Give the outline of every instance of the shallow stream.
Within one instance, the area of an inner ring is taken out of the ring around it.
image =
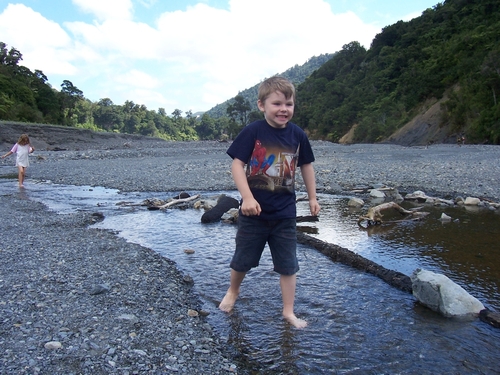
[[[304,330],[293,329],[281,319],[281,299],[277,275],[273,272],[269,251],[265,252],[260,266],[249,273],[242,286],[241,295],[232,314],[221,313],[217,307],[228,286],[230,261],[234,247],[235,225],[220,223],[204,224],[200,221],[203,211],[192,209],[170,209],[162,211],[150,211],[140,206],[119,206],[119,202],[139,203],[151,197],[165,199],[176,194],[121,193],[115,190],[95,187],[57,185],[28,181],[29,188],[18,192],[22,197],[42,202],[60,214],[79,210],[104,212],[105,220],[94,226],[115,232],[127,240],[152,249],[176,262],[181,271],[194,279],[196,291],[203,301],[203,309],[211,313],[207,318],[216,332],[251,373],[302,374],[500,374],[500,329],[494,328],[479,320],[461,321],[444,318],[417,303],[412,295],[391,287],[379,278],[332,261],[314,249],[298,244],[298,253],[301,269],[298,274],[296,314],[310,323]],[[445,274],[492,310],[500,311],[500,212],[481,209],[423,207],[430,214],[423,221],[402,223],[365,230],[356,225],[357,218],[367,209],[354,210],[347,207],[348,196],[319,195],[322,211],[319,222],[303,224],[317,238],[349,249],[388,268],[410,275],[418,267]],[[13,190],[13,181],[0,181],[0,193]],[[204,198],[223,193],[238,198],[237,192],[199,192]],[[299,202],[299,215],[307,215],[307,202]],[[444,224],[440,218],[443,211],[454,219]],[[194,250],[193,254],[185,253],[186,249]]]

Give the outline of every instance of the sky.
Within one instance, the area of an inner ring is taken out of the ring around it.
[[[438,4],[437,0],[145,0],[0,0],[0,41],[21,52],[23,59],[20,63],[31,70],[40,70],[46,75],[51,86],[60,91],[63,80],[70,80],[92,103],[108,97],[114,104],[122,105],[128,100],[152,110],[163,108],[169,116],[174,110],[198,112],[206,111],[269,77],[306,62],[311,57],[339,51],[343,45],[356,41],[368,49],[373,39],[383,28],[400,20],[406,21],[421,15],[423,11]]]

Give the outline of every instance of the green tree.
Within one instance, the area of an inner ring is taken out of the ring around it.
[[[57,93],[48,83],[48,79],[43,72],[36,69],[34,74],[35,78],[32,82],[31,86],[33,91],[35,94],[36,105],[43,115],[44,122],[58,124],[62,122],[61,107]]]
[[[206,114],[203,114],[199,123],[196,128],[196,132],[197,132],[199,138],[205,140],[211,140],[215,139],[218,135],[217,129],[216,127],[215,120],[205,113]]]
[[[76,113],[76,106],[78,102],[84,99],[83,92],[74,86],[72,82],[68,80],[64,80],[61,86],[61,97],[62,109],[64,117],[64,124],[66,125],[75,126],[78,122],[78,117]]]
[[[18,66],[19,63],[22,59],[22,55],[19,51],[14,48],[7,50],[7,46],[4,42],[0,42],[0,64],[13,67]]]
[[[251,109],[250,103],[241,95],[237,95],[234,99],[234,103],[229,105],[227,108],[227,114],[233,121],[237,122],[241,125],[245,125],[247,122],[247,114]]]

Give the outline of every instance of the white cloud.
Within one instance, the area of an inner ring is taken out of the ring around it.
[[[114,19],[107,20],[102,23],[89,24],[82,22],[68,22],[64,24],[73,34],[75,38],[85,45],[108,54],[118,53],[125,58],[134,59],[141,59],[154,58],[156,55],[156,47],[159,42],[158,32],[149,26],[143,23],[139,23],[126,20],[119,20]]]
[[[42,71],[46,74],[57,72],[70,75],[75,74],[77,68],[73,65],[71,55],[66,52],[72,48],[71,39],[60,25],[43,17],[40,13],[36,12],[22,4],[9,4],[0,16],[0,34],[3,42],[8,45],[7,49],[14,48],[21,52],[23,59],[21,64],[33,70],[37,69]]]
[[[155,88],[159,86],[158,80],[154,77],[144,72],[140,71],[136,69],[132,69],[132,70],[126,73],[127,74],[120,75],[115,78],[115,82],[126,85],[127,86],[134,87],[151,88],[149,89]]]
[[[182,61],[186,70],[204,77],[206,83],[203,87],[203,95],[212,102],[206,102],[207,108],[214,104],[214,98],[218,98],[217,104],[235,95],[239,91],[252,86],[264,78],[284,71],[296,64],[302,64],[310,57],[324,53],[330,53],[340,50],[344,44],[357,40],[368,48],[373,36],[380,30],[374,26],[366,25],[353,13],[333,14],[328,4],[320,0],[310,0],[306,2],[291,2],[287,0],[275,0],[271,2],[267,0],[230,0],[229,11],[212,8],[203,4],[199,4],[186,10],[162,14],[158,20],[158,29],[161,34],[161,47],[158,52],[165,61]]]
[[[72,0],[80,9],[97,17],[93,22],[65,22],[62,26],[45,18],[24,5],[9,5],[0,16],[0,35],[9,35],[3,41],[9,44],[16,42],[30,69],[41,69],[52,82],[51,74],[70,80],[91,100],[96,101],[107,96],[117,104],[129,100],[152,109],[164,106],[169,113],[176,108],[195,111],[206,110],[234,96],[239,92],[256,84],[266,77],[282,72],[296,64],[302,64],[311,57],[340,50],[343,45],[355,40],[368,47],[379,29],[372,25],[365,24],[353,12],[333,13],[328,3],[322,0],[295,1],[283,0],[230,0],[228,9],[218,9],[202,3],[177,11],[159,14],[153,22],[133,21],[133,8],[131,0]],[[36,26],[37,34],[31,31]]]
[[[83,12],[92,14],[100,21],[112,19],[117,19],[126,20],[131,19],[133,7],[131,0],[73,0],[72,2]]]

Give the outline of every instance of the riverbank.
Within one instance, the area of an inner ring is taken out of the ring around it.
[[[329,193],[347,193],[359,187],[384,186],[396,188],[403,194],[421,190],[432,196],[447,198],[474,196],[500,202],[500,194],[500,147],[488,145],[434,145],[427,147],[407,147],[383,144],[342,145],[313,140],[312,145],[316,156],[315,167],[318,191]],[[155,192],[193,190],[233,190],[234,186],[230,172],[230,159],[226,153],[229,143],[212,141],[190,142],[165,142],[143,137],[120,144],[114,143],[112,149],[107,148],[110,144],[101,139],[102,148],[95,148],[95,143],[90,149],[58,151],[36,151],[31,157],[31,164],[26,177],[38,180],[47,180],[60,184],[99,186],[126,191],[150,191]],[[0,160],[0,176],[16,174],[12,158]],[[296,188],[300,191],[305,190],[299,174]]]
[[[25,194],[16,188],[14,158],[0,160],[0,176],[13,178],[11,192],[0,197],[2,245],[0,312],[2,316],[0,345],[3,355],[0,366],[5,373],[35,374],[184,373],[245,373],[231,358],[205,321],[188,275],[181,274],[173,263],[140,246],[128,243],[108,232],[88,228],[89,224],[101,219],[97,208],[94,214],[79,213],[59,215],[28,199],[30,180],[45,180],[58,184],[103,186],[124,191],[160,192],[190,190],[233,190],[234,186],[229,170],[230,160],[225,152],[229,144],[216,142],[176,142],[151,144],[143,139],[108,148],[106,142],[99,148],[58,151],[36,151],[31,157]],[[440,197],[473,196],[498,201],[500,193],[500,148],[496,146],[478,146],[434,145],[427,148],[412,148],[389,145],[360,145],[344,146],[323,142],[313,142],[318,189],[324,192],[348,192],[357,187],[384,185],[395,187],[403,193],[418,190]],[[299,178],[298,187],[303,189]]]
[[[41,204],[25,198],[16,190],[12,194],[0,196],[0,231],[2,235],[0,250],[0,316],[0,350],[2,354],[0,362],[0,374],[165,374],[169,373],[212,374],[240,373],[205,320],[199,299],[193,291],[190,275],[181,274],[174,263],[150,250],[127,242],[110,232],[87,228],[91,224],[102,219],[99,214],[79,213],[60,215],[49,211]]]

